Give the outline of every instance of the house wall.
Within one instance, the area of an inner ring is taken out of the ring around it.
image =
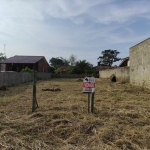
[[[0,71],[5,71],[5,69],[6,65],[4,64],[0,64]]]
[[[29,73],[23,72],[25,73],[19,72],[1,72],[0,75],[0,86],[3,85],[10,86],[19,84],[31,81],[33,81],[33,73]],[[46,79],[50,79],[51,77],[51,73],[39,73],[38,71],[37,75],[37,79],[44,79],[42,80]]]
[[[46,60],[47,59],[43,58],[38,62],[38,72],[48,72],[49,65]]]
[[[115,74],[117,82],[118,81],[122,81],[129,82],[130,78],[130,68],[128,67],[118,67],[120,68],[110,69],[99,71],[99,74],[100,78],[111,78],[109,77],[113,74]]]
[[[11,64],[13,63],[8,63],[7,65],[6,63],[6,67],[5,71],[14,71],[21,72],[23,68],[24,69],[26,68],[24,67],[29,67],[30,69],[34,69],[34,67],[35,65],[35,71],[36,70],[38,70],[38,66],[37,63],[34,65],[35,64],[30,64],[26,63],[22,64],[24,63],[19,64],[21,63],[17,63]]]
[[[130,83],[133,84],[146,87],[150,88],[150,38],[130,48]]]

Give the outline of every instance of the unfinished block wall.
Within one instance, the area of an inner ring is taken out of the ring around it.
[[[150,38],[149,38],[144,41],[130,48],[130,83],[136,85],[142,86],[150,88]]]

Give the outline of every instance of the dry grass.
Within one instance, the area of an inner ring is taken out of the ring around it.
[[[132,86],[128,84],[111,83],[107,80],[96,79],[95,106],[93,114],[87,114],[87,94],[82,94],[82,81],[77,83],[77,79],[54,79],[47,81],[38,81],[37,86],[37,98],[39,106],[35,113],[31,113],[32,95],[32,83],[25,84],[8,88],[10,89],[4,92],[0,90],[0,149],[5,150],[121,150],[146,150],[150,149],[150,90],[139,87]],[[46,91],[42,91],[43,88],[50,88],[57,85],[61,90],[56,92]]]

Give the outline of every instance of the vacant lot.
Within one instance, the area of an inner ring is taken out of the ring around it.
[[[77,81],[77,79],[53,79],[48,81],[38,81],[37,86],[37,99],[39,106],[35,113],[31,113],[32,95],[32,83],[29,83],[12,87],[9,87],[8,91],[0,91],[0,149],[5,150],[58,150],[115,150],[119,149],[130,150],[146,150],[150,149],[150,90],[128,84],[118,83],[112,83],[107,80],[96,79],[96,86],[94,112],[93,114],[87,114],[87,94],[82,94],[82,81]],[[54,86],[60,87],[61,91],[54,92],[50,91],[42,91],[43,88],[50,88]]]

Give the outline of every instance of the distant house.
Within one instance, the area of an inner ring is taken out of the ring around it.
[[[123,59],[119,66],[120,67],[129,67],[129,57],[127,57]]]
[[[96,71],[99,71],[109,69],[115,68],[117,67],[113,67],[108,65],[99,65],[92,68],[95,68]]]
[[[1,64],[5,64],[5,70],[3,71],[15,71],[19,72],[26,67],[30,67],[28,68],[32,69],[36,68],[34,69],[38,72],[48,72],[49,65],[47,61],[44,56],[20,56],[16,55],[13,57],[11,57],[1,62],[0,63]]]

